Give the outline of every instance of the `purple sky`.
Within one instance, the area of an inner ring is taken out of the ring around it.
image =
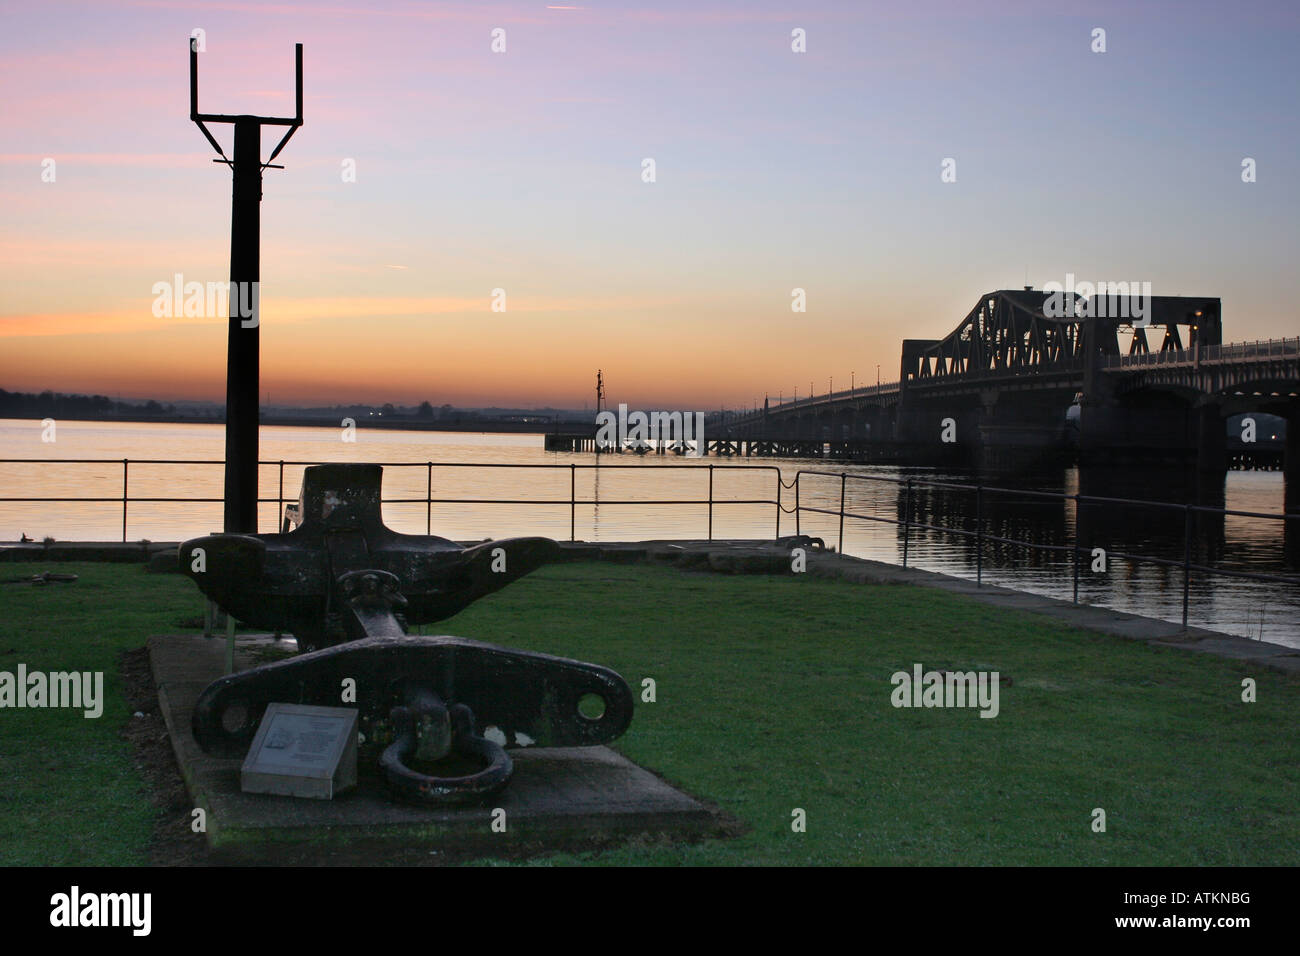
[[[1221,296],[1229,340],[1300,335],[1295,304],[1300,167],[1296,112],[1300,12],[1285,3],[572,3],[5,3],[0,48],[0,387],[221,400],[223,396],[225,319],[154,316],[155,282],[223,280],[228,274],[230,177],[188,118],[186,37],[202,27],[201,108],[210,112],[292,114],[293,42],[305,44],[306,123],[265,178],[262,224],[263,389],[278,401],[581,405],[602,367],[611,399],[645,407],[734,407],[784,393],[896,377],[901,338],[946,335],[986,290],[1066,279],[1151,281],[1153,293]],[[806,290],[807,312],[791,312],[791,289]],[[1106,53],[1091,52],[1093,28],[1106,30]],[[941,182],[941,162],[956,159],[956,183]],[[806,30],[807,53],[791,51],[793,29]],[[505,29],[506,52],[491,51],[493,28]],[[1257,182],[1242,182],[1243,159],[1255,159]],[[655,160],[656,182],[642,182],[643,159]],[[490,310],[496,288],[506,290],[506,312]]]

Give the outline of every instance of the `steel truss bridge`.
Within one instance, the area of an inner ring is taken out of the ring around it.
[[[713,416],[708,423],[709,453],[849,458],[924,464],[961,463],[1009,471],[1068,454],[1082,461],[1158,461],[1192,464],[1205,472],[1226,469],[1226,416],[1253,411],[1282,415],[1289,423],[1285,452],[1288,477],[1300,467],[1300,337],[1262,342],[1223,343],[1220,299],[1207,297],[1147,296],[1142,319],[1133,318],[1136,301],[1114,296],[1081,297],[1027,289],[995,291],[984,295],[945,338],[903,340],[899,380],[770,405],[753,412]]]

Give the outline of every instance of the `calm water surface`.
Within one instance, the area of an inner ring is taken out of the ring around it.
[[[707,537],[710,517],[708,505],[679,503],[709,498],[709,464],[713,463],[713,537],[771,538],[777,531],[777,506],[739,502],[777,498],[777,468],[788,484],[799,470],[844,471],[867,478],[972,481],[971,477],[920,470],[769,460],[604,456],[594,470],[595,455],[545,452],[540,435],[522,435],[358,430],[356,443],[341,442],[339,428],[262,427],[262,461],[412,463],[385,469],[385,497],[419,500],[384,505],[385,521],[397,530],[465,540],[531,534],[570,538],[598,541]],[[143,464],[136,459],[220,460],[225,446],[222,425],[58,422],[56,442],[42,443],[39,421],[0,420],[0,458],[40,458],[38,463],[0,462],[5,497],[115,497],[111,502],[0,502],[0,539],[122,540],[122,458],[130,458],[127,540],[177,541],[221,528],[221,502],[154,503],[135,499],[169,497],[221,499],[221,465]],[[1120,552],[1183,561],[1185,514],[1180,510],[1087,507],[1076,516],[1073,503],[986,492],[915,487],[910,499],[894,481],[850,480],[844,485],[847,511],[897,521],[908,506],[913,522],[974,531],[977,506],[987,534],[1057,546],[1080,542],[1109,552],[1106,573],[1093,573],[1087,558],[1079,574],[1080,601],[1177,621],[1182,607],[1182,567],[1162,567],[1114,556]],[[981,555],[984,581],[1069,599],[1075,581],[1070,553],[976,541],[932,530],[850,518],[845,523],[845,552],[900,564],[905,546],[911,566],[973,578]],[[1300,587],[1194,574],[1189,598],[1191,623],[1300,648]],[[1254,572],[1300,575],[1300,527],[1284,536],[1281,523],[1256,518],[1195,518],[1192,534],[1194,563]],[[1219,505],[1228,509],[1278,513],[1284,504],[1281,473],[1229,472]],[[1123,486],[1083,487],[1073,468],[1026,484],[1037,490],[1184,501],[1183,491],[1144,474]],[[296,500],[304,466],[269,464],[260,468],[260,528],[274,530],[283,500]],[[840,479],[805,475],[800,482],[801,505],[839,509]],[[803,513],[800,530],[838,543],[839,517]],[[429,486],[435,499],[527,499],[530,503],[424,503]],[[780,514],[780,534],[795,533],[795,515]],[[504,468],[450,467],[453,463],[541,466]],[[114,459],[104,464],[59,463],[76,458]],[[785,510],[794,506],[794,490],[779,492]],[[569,508],[570,486],[579,500],[596,503]]]

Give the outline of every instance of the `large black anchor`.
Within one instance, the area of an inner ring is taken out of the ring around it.
[[[408,636],[407,625],[442,620],[557,556],[558,544],[546,538],[505,539],[465,549],[442,537],[402,535],[385,527],[380,516],[380,465],[320,465],[305,470],[300,507],[301,525],[291,533],[259,535],[222,534],[193,539],[180,545],[180,564],[205,594],[243,623],[293,632],[307,654],[215,680],[201,695],[193,715],[193,734],[204,751],[238,757],[247,750],[265,708],[274,701],[337,706],[344,680],[354,681],[363,755],[375,758],[395,796],[421,803],[448,804],[476,801],[506,786],[514,767],[505,748],[532,746],[585,746],[613,741],[629,726],[633,707],[631,691],[616,672],[596,665],[454,637]],[[454,755],[480,769],[457,776],[437,776],[411,767],[411,763],[432,764]],[[594,695],[600,716],[586,716],[579,704]]]

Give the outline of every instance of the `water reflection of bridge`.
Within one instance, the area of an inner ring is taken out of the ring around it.
[[[1184,616],[1189,596],[1211,597],[1226,577],[1253,581],[1253,587],[1274,606],[1294,606],[1300,561],[1300,517],[1225,508],[1223,486],[1192,504],[1202,487],[1181,483],[1188,474],[1179,470],[1097,468],[1060,473],[1056,480],[1037,475],[1032,487],[862,472],[822,471],[815,466],[796,473],[796,530],[823,536],[842,550],[851,545],[860,550],[891,536],[901,564],[939,560],[945,573],[961,568],[979,580],[980,569],[1062,587],[1078,601],[1081,589],[1155,590],[1169,598],[1181,591]]]

